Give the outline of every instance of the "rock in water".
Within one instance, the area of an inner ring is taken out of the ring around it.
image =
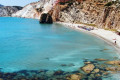
[[[73,74],[68,77],[67,76],[67,80],[82,80],[83,75],[81,74]]]
[[[40,19],[40,23],[46,23],[47,14],[45,13],[41,15]]]
[[[100,58],[98,58],[94,60],[98,61],[107,61],[107,59]]]
[[[89,73],[94,70],[95,66],[92,64],[88,64],[83,67],[82,66],[82,70],[86,73]]]
[[[53,20],[51,16],[49,14],[46,19],[46,23],[52,24],[53,22]]]
[[[120,61],[118,60],[114,60],[116,61],[109,61],[105,62],[105,64],[114,65],[120,65]]]
[[[53,20],[50,14],[46,13],[42,13],[44,14],[41,14],[40,21],[40,23],[45,23],[52,24],[53,22]]]

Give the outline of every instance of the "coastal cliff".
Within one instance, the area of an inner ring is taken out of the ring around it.
[[[50,3],[51,0],[39,0],[41,1],[29,4],[23,8],[23,9],[12,15],[14,17],[20,17],[31,18],[40,19],[41,14],[44,13],[49,13],[51,15],[54,22],[58,21],[65,22],[76,23],[85,24],[89,25],[96,26],[99,28],[110,29],[120,29],[120,3],[116,1],[108,0],[70,0],[66,2],[55,2],[58,0],[53,0],[54,2],[53,1],[52,6],[54,3],[54,7],[53,5],[52,8],[50,8],[51,6]],[[46,10],[48,7],[45,7],[45,5],[49,5],[49,6],[50,10],[46,12]]]
[[[100,28],[109,29],[120,29],[120,4],[118,2],[114,2],[109,0],[110,1],[100,0],[86,0],[84,1],[74,1],[70,3],[66,3],[63,5],[59,5],[59,6],[64,6],[64,8],[62,7],[62,10],[60,10],[59,15],[57,18],[60,20],[58,21],[67,22],[74,23],[78,23],[96,26]]]
[[[6,16],[10,16],[14,13],[17,12],[17,11],[22,9],[22,7],[18,6],[2,6],[1,4],[0,11],[0,17]]]
[[[40,19],[40,15],[44,12],[42,11],[45,11],[44,7],[45,5],[46,4],[50,1],[48,0],[39,0],[41,1],[31,3],[27,5],[21,10],[11,15],[14,17],[20,17],[29,18]]]
[[[40,2],[35,2],[27,5],[21,10],[13,14],[12,13],[12,17],[18,17],[31,18],[39,19],[40,16],[38,12],[37,14],[37,10],[36,10],[38,6],[39,8],[42,7],[38,4],[40,4]],[[42,5],[43,4],[41,4],[41,5]]]

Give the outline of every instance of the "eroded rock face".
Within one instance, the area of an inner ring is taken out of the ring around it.
[[[27,5],[21,10],[16,12],[17,13],[12,14],[13,17],[19,17],[30,18],[39,19],[40,17],[40,13],[42,12],[38,12],[40,7],[41,10],[44,5],[43,1],[42,3],[43,0],[42,0],[38,2],[34,2]]]
[[[27,5],[21,10],[17,12],[14,14],[11,15],[14,17],[22,17],[27,18],[40,19],[41,14],[43,13],[45,9],[44,10],[44,5],[51,0],[39,0],[38,2],[34,2]]]
[[[74,1],[74,2],[68,5],[69,6],[65,8],[59,12],[59,19],[60,21],[76,23],[81,23],[94,24],[100,28],[118,29],[120,29],[119,24],[120,26],[120,4],[116,4],[109,6],[105,6],[105,4],[106,4],[110,1],[112,0],[107,1],[103,0],[85,0],[80,2],[79,0],[79,3]]]
[[[5,16],[10,16],[14,13],[22,9],[22,7],[18,6],[3,6],[1,7],[0,8],[0,17]]]
[[[120,26],[120,4],[118,3],[119,4],[114,4],[110,6],[105,6],[105,3],[106,5],[109,1],[113,1],[111,0],[73,0],[73,2],[71,3],[67,3],[63,5],[59,4],[57,4],[52,8],[53,9],[47,12],[48,13],[52,16],[53,21],[58,21],[74,23],[79,23],[94,24],[98,27],[101,28],[118,29],[120,29],[119,24]],[[23,8],[23,9],[12,15],[14,17],[19,17],[32,18],[39,19],[42,13],[46,13],[43,11],[47,10],[44,8],[44,5],[46,5],[52,0],[41,0],[38,2],[36,2],[29,4]],[[48,23],[50,23],[49,21]]]
[[[43,13],[42,15],[41,13],[40,22],[41,23],[45,23],[52,24],[53,22],[51,15],[47,13]]]

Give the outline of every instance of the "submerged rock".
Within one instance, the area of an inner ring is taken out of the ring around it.
[[[53,22],[53,20],[50,14],[46,13],[42,13],[44,14],[41,14],[40,21],[40,23],[45,23],[52,24]]]
[[[69,80],[81,80],[83,76],[82,74],[73,74],[71,75],[65,79]]]
[[[107,61],[109,59],[97,58],[99,59],[95,59],[95,60],[100,61]]]
[[[83,63],[85,64],[91,64],[91,62],[89,61],[85,62]]]
[[[111,71],[120,71],[120,67],[107,67],[106,70]]]
[[[54,72],[55,71],[47,71],[46,74],[48,76],[53,76]]]
[[[62,67],[68,66],[65,64],[61,64]]]
[[[120,61],[118,60],[114,60],[116,61],[109,61],[105,62],[105,64],[114,65],[120,65]]]
[[[70,66],[68,67],[76,66],[72,63],[67,65]]]
[[[89,73],[94,70],[95,66],[92,64],[89,64],[85,65],[85,66],[81,68],[85,73]]]
[[[97,73],[101,70],[98,69],[94,69],[94,72]]]
[[[60,70],[58,71],[57,71],[53,74],[56,75],[62,75],[64,72]]]

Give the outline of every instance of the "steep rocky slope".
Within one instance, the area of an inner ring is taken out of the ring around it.
[[[11,15],[14,17],[19,17],[32,18],[37,18],[38,20],[39,16],[39,12],[38,14],[36,8],[38,7],[42,7],[38,4],[40,4],[40,2],[34,2],[36,3],[32,3],[27,5],[21,10]]]
[[[16,6],[2,6],[4,7],[0,7],[0,17],[5,16],[10,16],[14,13],[17,12],[17,11],[22,9],[22,7]]]
[[[31,3],[27,5],[21,10],[12,15],[14,17],[18,17],[31,18],[39,19],[42,12],[43,13],[45,10],[44,6],[45,8],[46,6],[44,5],[46,5],[51,1],[49,0],[40,0],[40,1],[32,3]]]
[[[110,1],[110,0],[109,1],[101,0],[88,0],[84,1],[80,1],[80,2],[75,1],[70,3],[66,3],[67,7],[66,7],[61,10],[60,9],[59,16],[57,17],[55,17],[59,19],[59,21],[69,22],[76,23],[82,23],[97,26],[100,28],[105,28],[116,29],[120,29],[120,4],[118,3],[116,3],[108,5]],[[54,9],[53,13],[55,11]]]

